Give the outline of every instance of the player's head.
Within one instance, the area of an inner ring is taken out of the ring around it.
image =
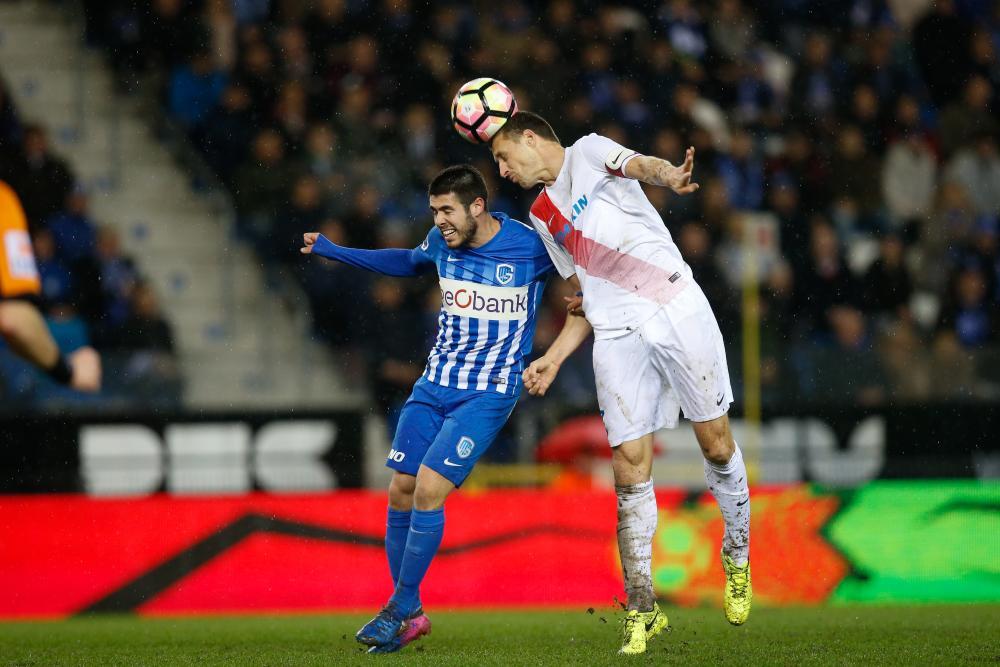
[[[485,181],[481,173],[471,165],[455,165],[444,169],[434,177],[428,189],[429,203],[435,224],[441,232],[449,248],[455,248],[468,244],[477,231],[478,221],[484,214],[488,214],[488,193]]]
[[[498,165],[501,177],[511,180],[524,188],[529,188],[543,181],[543,176],[552,169],[545,159],[545,149],[553,144],[559,146],[560,142],[550,124],[537,114],[526,111],[519,111],[503,125],[491,141],[490,148]]]

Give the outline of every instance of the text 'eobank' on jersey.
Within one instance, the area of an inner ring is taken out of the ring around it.
[[[528,318],[528,286],[510,287],[493,286],[441,277],[439,278],[443,309],[451,314],[461,316],[497,320],[520,320]]]

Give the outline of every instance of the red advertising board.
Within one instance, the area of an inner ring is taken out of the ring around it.
[[[392,591],[383,549],[385,493],[341,491],[319,495],[285,496],[258,494],[223,497],[181,498],[163,495],[134,499],[99,499],[77,496],[0,496],[0,617],[40,617],[104,611],[152,614],[346,610],[369,609],[381,605]],[[447,502],[445,538],[421,591],[425,604],[435,607],[611,605],[622,589],[615,537],[616,503],[612,492],[493,491],[457,494]],[[754,553],[755,588],[761,601],[807,603],[825,600],[847,571],[845,560],[817,534],[836,507],[836,498],[811,495],[806,487],[755,490],[754,543],[771,545]],[[683,492],[659,491],[660,525],[653,555],[657,590],[680,603],[697,604],[721,600],[722,578],[717,556],[722,534],[721,518],[710,496],[689,498]],[[788,568],[790,558],[809,567]]]

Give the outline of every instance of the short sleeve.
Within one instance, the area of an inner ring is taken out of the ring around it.
[[[555,269],[565,280],[576,274],[575,265],[571,255],[566,249],[557,243],[543,222],[535,215],[531,213],[530,217],[535,228]]]
[[[590,134],[578,140],[574,146],[589,166],[598,171],[625,178],[624,169],[629,161],[640,154],[633,150],[629,149],[606,137],[595,134]]]

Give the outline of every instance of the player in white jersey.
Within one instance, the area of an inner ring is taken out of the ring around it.
[[[582,284],[582,308],[590,325],[574,317],[546,353],[526,370],[523,382],[532,394],[545,394],[562,362],[593,331],[595,338],[593,357],[598,399],[613,451],[612,461],[618,498],[618,537],[628,602],[623,653],[643,653],[646,644],[667,622],[655,603],[651,574],[651,547],[658,517],[651,477],[654,431],[677,425],[680,409],[691,422],[705,458],[706,480],[721,509],[726,526],[721,557],[726,575],[725,610],[728,621],[740,625],[748,617],[752,596],[749,565],[749,494],[743,457],[731,434],[727,412],[733,399],[722,336],[711,308],[660,217],[643,192],[639,182],[669,187],[682,196],[698,189],[691,179],[695,150],[689,148],[682,166],[634,152],[601,135],[591,134],[564,148],[548,123],[538,115],[522,110],[502,127],[490,144],[501,175],[527,189],[544,185],[531,209],[531,218],[562,277],[577,276]]]

